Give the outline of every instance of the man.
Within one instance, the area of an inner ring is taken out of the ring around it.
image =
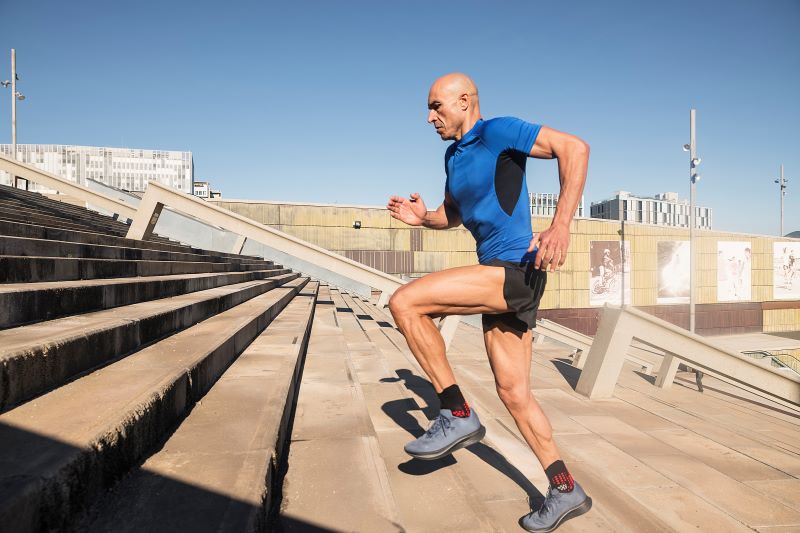
[[[575,212],[585,182],[589,153],[588,145],[577,137],[508,117],[483,121],[480,111],[477,87],[466,74],[452,73],[437,79],[428,95],[429,121],[443,140],[454,140],[445,153],[445,199],[436,211],[428,211],[418,192],[407,198],[392,196],[387,206],[393,217],[411,225],[445,230],[463,223],[476,239],[479,264],[429,274],[396,290],[388,306],[408,345],[435,388],[441,403],[441,412],[424,435],[404,447],[407,453],[421,459],[436,459],[480,440],[485,433],[476,413],[463,398],[445,354],[445,344],[432,318],[448,315],[483,314],[484,339],[498,394],[547,474],[551,484],[542,508],[521,518],[520,523],[527,531],[550,532],[565,520],[589,511],[592,502],[568,472],[554,443],[550,422],[532,395],[530,385],[532,334],[539,302],[544,290],[547,269],[554,271],[565,262],[569,244],[569,224]],[[533,237],[525,176],[526,157],[558,159],[561,192],[552,224],[547,230]]]

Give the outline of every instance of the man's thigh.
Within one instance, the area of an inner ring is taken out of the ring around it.
[[[484,339],[488,358],[498,386],[505,389],[511,389],[518,386],[529,390],[532,349],[532,331],[528,330],[523,333],[503,323],[497,323],[489,327],[484,327]]]
[[[507,312],[508,308],[504,296],[505,269],[501,267],[480,265],[473,265],[444,270],[426,275],[403,286],[393,295],[394,305],[400,308],[413,308],[417,313],[434,316],[455,314],[460,315]]]

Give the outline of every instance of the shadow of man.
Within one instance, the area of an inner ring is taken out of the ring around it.
[[[389,377],[379,380],[383,383],[403,382],[406,388],[424,400],[426,406],[420,407],[414,399],[406,398],[390,401],[383,404],[382,409],[398,426],[406,430],[415,438],[425,434],[425,428],[421,427],[411,412],[421,410],[429,421],[439,415],[439,401],[431,382],[407,369],[396,369],[397,377]],[[542,493],[513,465],[500,453],[481,441],[465,448],[485,462],[516,483],[526,494],[533,508],[540,506],[544,499]],[[397,466],[399,470],[410,475],[425,475],[454,464],[458,461],[450,454],[440,459],[429,461],[412,458],[408,461]]]

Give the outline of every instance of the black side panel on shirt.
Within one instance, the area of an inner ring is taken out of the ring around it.
[[[506,214],[511,216],[518,201],[522,188],[525,171],[526,155],[514,150],[506,150],[499,155],[497,159],[494,182],[495,192],[501,207]]]

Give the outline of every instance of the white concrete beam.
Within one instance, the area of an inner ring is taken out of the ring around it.
[[[41,170],[31,165],[19,162],[0,154],[0,170],[8,172],[13,176],[18,176],[27,180],[83,200],[89,204],[110,212],[121,215],[127,218],[134,218],[137,208],[120,200],[89,189],[83,186],[53,174]]]

